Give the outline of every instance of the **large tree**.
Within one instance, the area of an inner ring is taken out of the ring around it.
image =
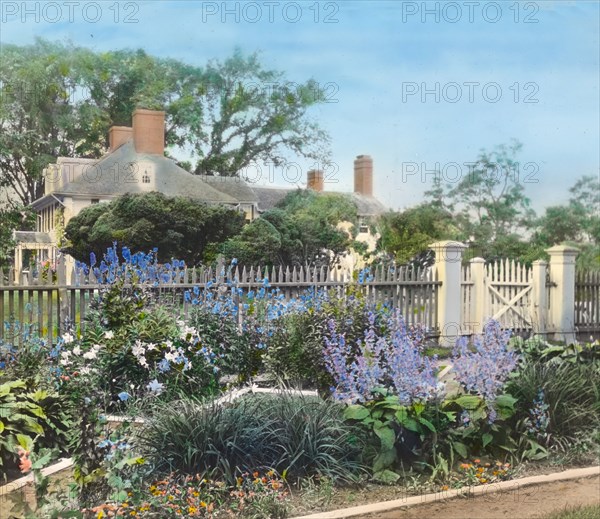
[[[499,145],[491,151],[482,150],[472,163],[468,163],[464,173],[455,184],[442,184],[441,175],[437,175],[432,189],[426,192],[426,199],[435,206],[449,210],[452,214],[459,230],[457,238],[472,245],[467,255],[475,255],[490,259],[497,257],[519,257],[527,245],[527,240],[522,240],[530,231],[535,218],[530,199],[526,195],[523,180],[523,169],[517,159],[522,146],[519,142],[513,141],[509,144]]]
[[[577,261],[579,266],[600,269],[600,180],[592,176],[581,176],[570,189],[571,196],[567,204],[551,206],[546,208],[544,213],[535,223],[535,229],[532,239],[532,246],[541,251],[556,244],[569,243],[579,248],[581,252],[578,256]]]
[[[63,250],[81,261],[88,261],[90,252],[94,252],[97,257],[102,257],[103,252],[115,241],[134,250],[148,251],[157,246],[159,261],[167,262],[172,258],[183,260],[190,266],[214,259],[213,254],[219,244],[240,232],[244,223],[244,216],[236,210],[217,205],[210,206],[184,197],[167,197],[161,193],[153,192],[142,194],[127,194],[108,203],[95,204],[84,209],[75,217],[70,220],[65,229],[65,238],[70,242]]]

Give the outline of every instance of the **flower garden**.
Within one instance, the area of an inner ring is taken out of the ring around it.
[[[380,496],[490,484],[546,468],[593,464],[600,444],[600,343],[553,345],[540,338],[520,339],[489,319],[481,336],[459,339],[453,349],[432,348],[425,327],[407,326],[399,312],[383,304],[371,304],[360,289],[361,278],[343,294],[309,289],[291,301],[265,280],[258,290],[242,290],[226,268],[220,281],[180,292],[156,289],[175,275],[180,262],[158,265],[155,253],[135,253],[113,246],[98,264],[95,257],[78,269],[92,270],[103,287],[86,318],[85,331],[70,329],[51,344],[32,328],[6,323],[20,338],[19,346],[0,343],[0,461],[5,482],[33,472],[34,496],[13,492],[3,504],[10,517],[152,518],[211,517],[285,518],[330,508],[336,496],[367,488]],[[62,456],[73,459],[72,473],[56,482],[42,474],[42,469]]]

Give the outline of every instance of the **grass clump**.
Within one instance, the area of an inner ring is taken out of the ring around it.
[[[314,397],[278,394],[274,395],[250,395],[225,406],[205,405],[195,399],[183,399],[178,402],[159,406],[138,434],[137,442],[144,455],[159,472],[176,471],[189,474],[202,473],[234,482],[240,473],[257,470],[274,470],[290,479],[319,475],[343,482],[355,479],[362,470],[360,455],[363,446],[361,432],[344,421],[341,405]]]

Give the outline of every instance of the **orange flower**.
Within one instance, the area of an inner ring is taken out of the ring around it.
[[[32,467],[32,463],[29,457],[29,451],[20,448],[17,450],[20,460],[19,468],[22,473],[26,473],[30,471]]]
[[[259,473],[260,472],[257,471],[253,472],[253,476],[254,478],[258,478],[259,477]]]
[[[482,461],[480,459],[476,459],[475,458],[474,463],[478,464]]]
[[[470,468],[470,465],[466,463],[462,463],[459,467],[466,470]]]

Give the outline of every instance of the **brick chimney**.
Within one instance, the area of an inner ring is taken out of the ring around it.
[[[354,192],[362,195],[371,196],[373,195],[373,159],[368,155],[358,155],[354,162]]]
[[[319,170],[309,170],[307,174],[307,188],[317,192],[322,192],[324,189],[324,176],[323,171]]]
[[[136,109],[133,114],[133,136],[136,153],[142,153],[164,155],[165,125],[165,111],[156,111],[144,109]]]
[[[133,138],[133,129],[130,127],[118,126],[114,126],[109,129],[109,151],[112,152],[113,151],[126,142]]]

